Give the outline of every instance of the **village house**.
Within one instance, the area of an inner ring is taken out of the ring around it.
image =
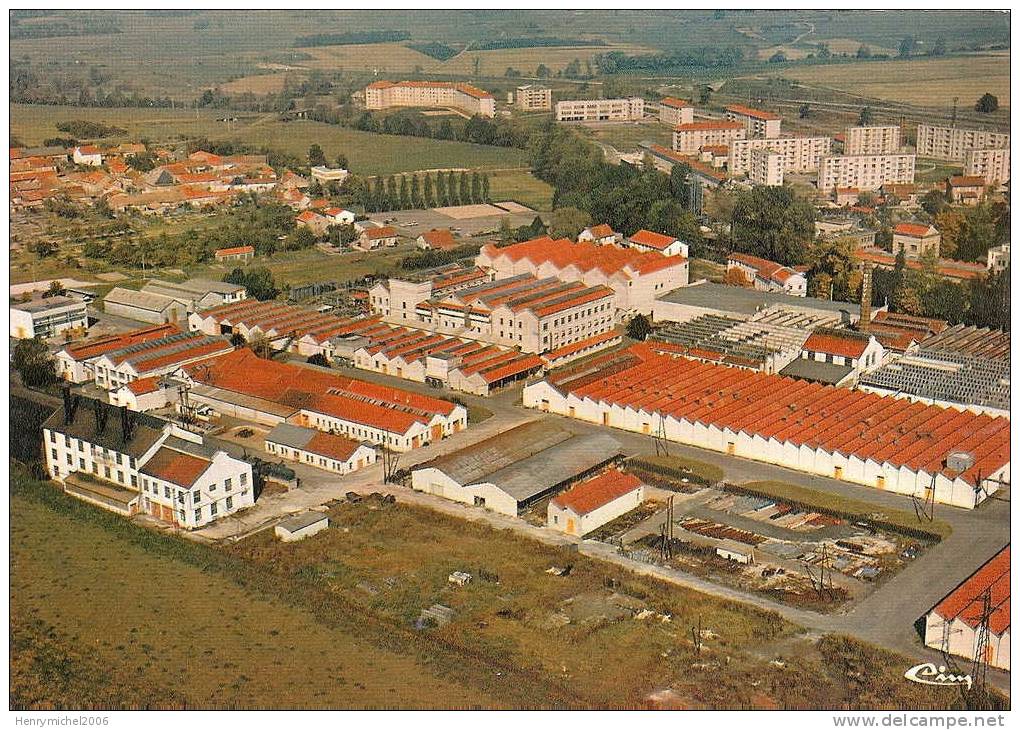
[[[547,507],[547,527],[572,536],[582,537],[641,505],[644,498],[644,485],[638,477],[611,468],[596,477],[583,481],[554,497]]]
[[[919,258],[930,255],[938,256],[941,242],[941,234],[934,226],[911,223],[899,223],[893,228],[892,247],[892,253],[897,254],[901,249],[908,258]]]
[[[417,247],[426,250],[451,251],[459,245],[451,231],[447,228],[441,229],[435,229],[422,233],[416,240]]]
[[[357,241],[357,247],[366,250],[372,250],[381,247],[393,247],[397,245],[399,235],[396,229],[390,226],[382,226],[380,227],[366,227],[361,233]]]

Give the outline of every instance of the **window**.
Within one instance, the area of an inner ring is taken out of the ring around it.
[[[180,504],[184,504],[185,500],[185,493],[182,491],[178,491],[177,494],[177,500]]]
[[[217,514],[217,510],[218,506],[217,503],[214,502],[209,505],[210,511],[210,516],[214,516]]]
[[[58,453],[57,451],[54,447],[51,451],[52,458],[54,461],[58,460]]]
[[[195,522],[200,522],[201,520],[201,512],[202,512],[201,508],[198,508],[194,510],[194,518]]]
[[[80,458],[79,461],[80,465],[80,469],[85,470],[87,470],[86,463],[84,458]]]
[[[106,478],[111,478],[111,470],[109,466],[104,466],[104,473]]]
[[[137,478],[135,475],[131,475],[130,480],[131,486],[132,486],[137,488],[138,484],[137,483]]]
[[[230,491],[232,488],[232,478],[226,478],[224,482],[225,490]]]
[[[210,484],[208,488],[210,492],[215,491],[217,488],[217,482],[216,484],[215,482]]]
[[[225,505],[227,510],[231,510],[233,507],[232,498],[233,497],[229,496],[226,498]]]
[[[66,461],[69,466],[73,466],[73,460],[72,456],[69,452],[67,455],[66,453]]]
[[[171,497],[170,489],[168,485],[164,485],[164,497],[168,499],[172,498]]]
[[[121,483],[125,482],[124,476],[124,472],[122,471],[118,471],[117,474],[117,481]]]

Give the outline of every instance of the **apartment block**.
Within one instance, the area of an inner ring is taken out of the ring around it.
[[[885,125],[881,126],[858,126],[846,128],[844,136],[844,154],[850,155],[867,154],[883,154],[897,152],[901,146],[901,131],[899,125]]]
[[[818,188],[824,192],[830,192],[836,188],[854,188],[858,190],[877,190],[887,183],[912,183],[914,179],[916,154],[902,154],[872,155],[841,155],[824,157],[821,163],[818,176]]]
[[[468,84],[447,82],[405,81],[398,82],[386,81],[377,81],[367,86],[364,91],[366,108],[372,110],[394,107],[452,107],[473,115],[488,117],[495,117],[495,99],[491,94]]]
[[[694,120],[694,108],[690,103],[684,100],[672,97],[667,97],[662,99],[659,103],[660,110],[659,115],[659,121],[664,124],[674,127],[684,124],[691,124]]]
[[[784,172],[785,156],[780,153],[764,148],[751,151],[751,164],[749,172],[749,179],[753,184],[767,186],[782,186],[784,179]]]
[[[987,185],[993,186],[1002,184],[1010,179],[1010,148],[979,149],[969,150],[965,153],[964,164],[964,176],[982,177]]]
[[[563,100],[556,103],[555,107],[556,121],[560,122],[581,121],[629,121],[642,119],[644,114],[644,100],[638,96],[629,98],[582,100]]]
[[[708,146],[729,145],[736,140],[746,139],[748,133],[745,125],[738,121],[709,121],[678,125],[673,131],[673,150],[680,153],[691,154],[698,152],[702,147]]]
[[[552,109],[552,91],[549,87],[545,87],[533,85],[523,85],[516,88],[514,98],[514,103],[517,108],[525,111],[548,110]]]
[[[918,155],[948,160],[964,160],[967,150],[1002,148],[1008,148],[1010,144],[1010,134],[983,130],[973,130],[927,125],[918,125],[916,145]]]
[[[830,155],[832,150],[832,137],[779,137],[767,139],[762,138],[734,140],[729,146],[728,171],[733,176],[748,174],[751,164],[751,153],[755,150],[766,149],[781,154],[784,158],[784,171],[790,173],[805,173],[817,171],[823,157]]]
[[[781,129],[781,117],[773,113],[740,105],[731,105],[726,108],[726,120],[742,123],[746,128],[748,137],[755,138],[771,138],[779,136]]]

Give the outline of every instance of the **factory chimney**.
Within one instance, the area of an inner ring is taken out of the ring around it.
[[[870,262],[864,262],[862,265],[862,272],[863,276],[861,289],[860,316],[858,328],[861,332],[866,332],[870,329],[871,311],[872,283],[872,266]]]

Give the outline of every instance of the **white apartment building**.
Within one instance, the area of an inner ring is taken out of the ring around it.
[[[684,100],[672,97],[665,97],[659,103],[659,121],[664,124],[674,127],[684,124],[690,124],[694,122],[694,107],[688,102]]]
[[[524,111],[549,110],[552,108],[552,88],[528,84],[516,87],[514,98],[514,105],[519,109]]]
[[[967,150],[980,149],[1008,148],[1010,144],[1010,134],[983,130],[974,130],[928,125],[918,125],[916,145],[918,155],[948,160],[964,160]]]
[[[1006,243],[989,249],[987,255],[987,266],[990,272],[997,273],[1010,266],[1010,244]]]
[[[766,148],[751,150],[751,164],[748,176],[750,181],[755,185],[772,186],[782,186],[784,179],[785,158],[783,154]]]
[[[65,390],[64,406],[42,424],[47,471],[70,495],[125,516],[143,512],[173,525],[190,529],[200,527],[254,504],[254,488],[251,464],[205,445],[202,437],[155,417],[116,408],[92,399],[72,395]]]
[[[366,109],[375,110],[393,107],[451,107],[462,110],[468,114],[489,117],[495,117],[495,99],[491,94],[468,84],[448,82],[406,81],[397,82],[387,81],[377,81],[367,86],[364,90]]]
[[[901,147],[901,131],[898,125],[855,126],[846,128],[844,135],[844,154],[848,155],[871,154],[884,154],[897,152]]]
[[[629,98],[578,100],[562,100],[557,102],[555,106],[556,121],[560,122],[583,121],[630,121],[642,119],[644,114],[644,100],[638,96]]]
[[[9,314],[10,326],[10,337],[21,339],[30,339],[35,337],[48,338],[56,337],[69,330],[83,330],[87,328],[88,319],[86,305],[83,300],[65,296],[53,296],[10,306]]]
[[[824,157],[821,163],[818,176],[818,189],[824,192],[830,192],[836,188],[854,188],[860,190],[877,190],[885,184],[894,183],[912,183],[914,179],[916,154],[902,154],[870,155],[841,155]]]
[[[964,162],[964,176],[976,176],[984,178],[986,184],[990,186],[1001,185],[1010,179],[1010,148],[978,149],[969,150],[965,153]]]
[[[777,137],[775,138],[737,139],[730,143],[727,170],[733,176],[748,174],[751,166],[751,155],[754,150],[766,149],[784,155],[784,171],[790,173],[804,173],[817,171],[822,159],[832,153],[832,137]]]
[[[748,134],[746,127],[743,123],[735,121],[709,121],[678,125],[673,131],[673,150],[685,154],[692,154],[698,152],[703,146],[729,146],[733,141],[746,139]]]
[[[781,126],[781,117],[773,113],[740,105],[731,105],[726,107],[726,120],[742,123],[746,128],[748,137],[755,138],[771,138],[780,136]]]

